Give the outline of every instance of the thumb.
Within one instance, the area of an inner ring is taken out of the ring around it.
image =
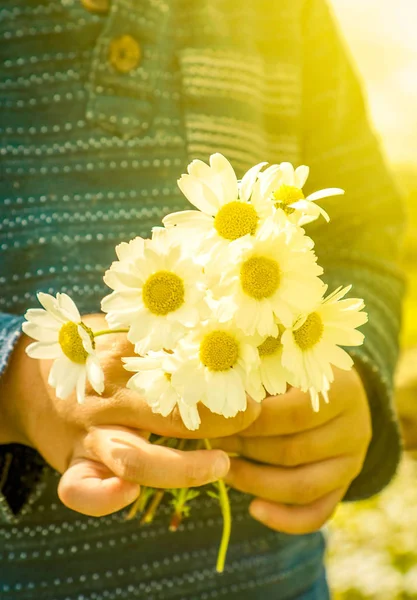
[[[63,504],[73,510],[89,516],[99,517],[116,512],[129,505],[139,496],[140,488],[138,484],[124,480],[114,475],[104,464],[85,458],[74,459],[61,478],[58,487],[58,495]]]
[[[213,482],[226,475],[230,467],[230,462],[226,453],[220,450],[188,450],[184,451],[149,443],[139,432],[120,426],[96,426],[91,428],[84,441],[84,451],[91,460],[95,460],[106,465],[110,472],[124,480],[151,487],[166,489],[173,488],[185,488],[201,486]]]

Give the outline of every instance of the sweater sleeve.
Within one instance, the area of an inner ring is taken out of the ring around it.
[[[322,220],[311,225],[308,231],[316,242],[317,255],[325,273],[324,279],[329,285],[329,291],[340,285],[353,284],[352,295],[364,298],[370,321],[361,329],[365,335],[364,345],[358,348],[346,348],[352,357],[366,389],[372,417],[373,435],[362,471],[352,483],[344,500],[355,500],[368,497],[380,491],[392,478],[396,470],[401,452],[401,444],[397,422],[393,407],[393,376],[397,358],[404,280],[397,263],[404,224],[404,213],[401,198],[385,164],[379,143],[370,125],[361,86],[328,6],[324,0],[308,0],[305,6],[304,21],[304,68],[303,111],[304,117],[303,160],[311,169],[308,192],[327,187],[342,187],[346,194],[319,202],[329,213],[332,222],[328,225]]]
[[[18,521],[28,508],[38,496],[42,488],[42,477],[46,464],[37,452],[31,448],[18,444],[2,444],[0,448],[0,522],[12,523]],[[15,345],[21,336],[21,327],[24,317],[17,315],[0,313],[0,378],[2,377],[7,367]],[[7,398],[0,397],[0,402],[7,402]]]
[[[6,369],[11,353],[21,334],[21,327],[24,320],[22,316],[4,313],[0,313],[0,378]]]

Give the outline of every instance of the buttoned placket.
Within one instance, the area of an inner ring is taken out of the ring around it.
[[[86,114],[87,120],[126,139],[144,133],[151,127],[155,114],[155,95],[158,91],[158,79],[163,49],[164,32],[170,16],[167,4],[163,9],[148,0],[141,2],[134,0],[81,0],[86,10],[102,14],[105,20],[103,28],[94,48],[88,84],[89,97]]]

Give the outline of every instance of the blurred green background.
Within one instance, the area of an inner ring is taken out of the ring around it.
[[[402,334],[401,384],[406,390],[400,400],[400,410],[407,412],[417,431],[417,32],[417,0],[331,0],[340,26],[362,79],[375,129],[380,136],[388,161],[403,192],[408,215],[408,222],[402,260],[408,279],[408,290],[404,308],[404,324]],[[417,600],[417,463],[410,452],[404,458],[400,469],[392,484],[380,495],[368,501],[340,506],[328,529],[329,548],[328,553],[329,580],[335,600]]]

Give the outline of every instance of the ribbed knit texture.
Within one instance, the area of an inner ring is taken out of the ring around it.
[[[106,292],[101,276],[114,258],[114,245],[137,235],[146,236],[165,214],[187,207],[175,182],[190,160],[221,151],[231,160],[239,175],[258,161],[305,163],[312,167],[308,191],[331,186],[344,187],[347,195],[325,201],[332,221],[328,227],[322,221],[308,227],[331,288],[353,282],[352,293],[365,299],[369,315],[364,346],[352,352],[367,388],[375,432],[363,471],[349,488],[346,499],[365,498],[382,488],[394,474],[401,449],[392,407],[392,377],[397,355],[403,282],[395,263],[403,225],[402,206],[369,126],[359,85],[323,0],[238,1],[220,0],[113,0],[107,15],[90,14],[78,0],[3,0],[0,18],[0,370],[5,369],[26,309],[37,305],[36,291],[69,293],[83,312],[98,312],[100,299]],[[166,533],[166,506],[155,524],[145,529],[123,519],[124,512],[95,520],[63,508],[56,496],[58,477],[33,450],[18,445],[3,446],[0,473],[4,493],[0,497],[0,566],[0,597],[5,600],[64,600],[207,598],[289,598],[308,588],[321,569],[322,545],[321,535],[291,537],[269,531],[247,517],[248,497],[234,493],[235,528],[227,571],[220,579],[212,569],[220,532],[220,514],[212,499],[198,499],[191,518],[175,536]],[[110,40],[128,33],[141,44],[144,59],[132,72],[120,74],[108,62]],[[288,553],[296,558],[297,568],[287,562]]]

